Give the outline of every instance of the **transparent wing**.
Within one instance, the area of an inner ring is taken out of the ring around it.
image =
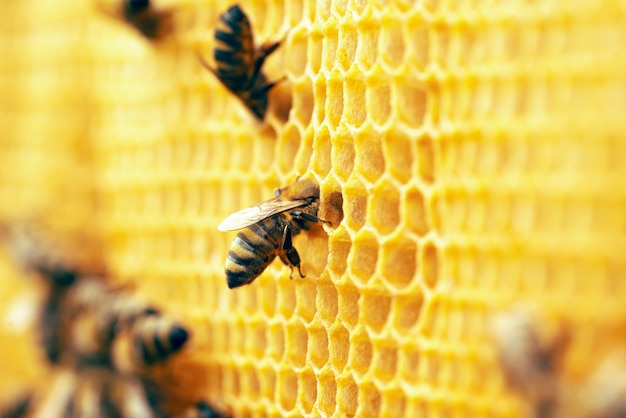
[[[281,200],[273,199],[259,204],[252,207],[241,210],[230,215],[219,224],[217,229],[222,232],[242,229],[278,213],[306,205],[306,200]]]

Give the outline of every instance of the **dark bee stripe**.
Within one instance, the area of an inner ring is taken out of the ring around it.
[[[240,232],[237,236],[235,240],[236,242],[239,238],[239,244],[246,243],[246,249],[252,253],[258,253],[260,252],[265,253],[270,252],[276,249],[276,243],[258,235],[256,232],[250,229],[245,229]]]
[[[258,237],[263,240],[269,243],[272,247],[276,248],[278,246],[279,242],[271,235],[270,231],[277,229],[278,226],[276,221],[276,217],[273,217],[258,223],[250,226],[249,229],[252,232]]]
[[[140,12],[149,8],[150,6],[150,1],[148,0],[126,0],[125,3],[125,9],[129,15],[131,15]]]
[[[239,54],[233,53],[232,51],[228,51],[219,49],[215,49],[214,55],[216,61],[218,61],[220,65],[226,65],[237,68],[241,67],[245,70],[244,64],[245,64],[243,57]]]
[[[216,30],[215,34],[215,38],[219,41],[227,45],[232,49],[238,50],[242,48],[242,43],[240,39],[236,35],[232,33],[228,33],[220,30]]]

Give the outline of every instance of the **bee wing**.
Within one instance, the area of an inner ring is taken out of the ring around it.
[[[306,200],[283,200],[273,199],[259,204],[252,207],[241,210],[230,215],[219,224],[217,228],[221,232],[239,230],[261,221],[273,215],[292,209],[306,205]]]

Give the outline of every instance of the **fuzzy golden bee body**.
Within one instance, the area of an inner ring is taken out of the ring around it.
[[[233,288],[248,284],[255,280],[267,267],[278,256],[283,263],[291,268],[296,267],[301,277],[305,277],[300,270],[300,258],[297,251],[293,246],[292,238],[303,230],[308,230],[312,224],[322,221],[317,217],[319,206],[319,187],[313,179],[302,179],[282,189],[276,190],[276,197],[253,207],[236,212],[225,219],[217,228],[221,231],[229,231],[240,230],[232,244],[226,260],[225,268],[228,287]]]
[[[264,119],[268,103],[268,93],[279,81],[269,83],[261,70],[266,58],[270,55],[280,46],[280,42],[269,43],[256,47],[254,41],[251,25],[248,18],[238,5],[234,5],[221,15],[215,34],[216,47],[214,51],[214,58],[217,68],[213,68],[200,57],[201,64],[214,74],[226,88],[242,101],[255,116],[260,120]]]

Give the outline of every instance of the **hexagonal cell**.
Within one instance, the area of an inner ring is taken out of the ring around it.
[[[343,219],[343,196],[341,192],[341,186],[336,180],[334,176],[328,176],[321,185],[320,200],[320,207],[318,213],[319,218],[332,223],[333,228],[337,228]],[[334,231],[333,236],[338,232]]]
[[[375,378],[379,381],[387,381],[392,380],[395,376],[398,359],[398,354],[396,344],[388,344],[390,341],[378,340],[375,343],[373,361],[373,371]]]
[[[333,70],[330,75],[327,81],[326,100],[326,104],[325,111],[326,119],[333,130],[339,125],[344,111],[344,95],[343,91],[344,85],[344,76],[338,70]]]
[[[315,404],[317,400],[317,378],[311,370],[306,371],[301,373],[299,377],[299,386],[301,390],[301,394],[299,397],[302,407],[307,414],[311,413]]]
[[[351,375],[339,377],[337,384],[337,400],[338,412],[344,416],[355,416],[358,405],[358,387]]]
[[[323,32],[316,31],[311,31],[309,34],[309,39],[307,55],[307,62],[311,70],[313,75],[317,75],[320,71],[322,62],[322,52],[324,48],[323,42],[324,36]]]
[[[371,198],[368,203],[367,216],[368,224],[372,226],[381,234],[389,234],[396,229],[400,222],[400,215],[399,211],[400,201],[400,194],[395,185],[388,181],[382,180],[376,184],[372,191]]]
[[[305,280],[295,286],[296,296],[296,315],[301,319],[307,323],[310,323],[314,318],[316,311],[316,307],[317,283],[312,280]]]
[[[290,27],[294,26],[303,21],[303,17],[304,9],[304,5],[302,0],[297,1],[291,1],[285,4],[285,12],[288,17],[288,22],[290,23]]]
[[[323,123],[326,117],[326,105],[327,81],[324,73],[319,73],[321,74],[317,75],[314,81],[314,112],[315,118],[314,122],[319,125]]]
[[[371,13],[371,9],[369,9],[370,13],[360,19],[358,23],[357,29],[359,37],[359,41],[356,53],[356,57],[357,63],[362,70],[365,71],[372,67],[376,62],[378,58],[378,48],[380,33],[380,21]]]
[[[407,57],[415,61],[415,64],[420,68],[424,68],[427,64],[429,60],[430,49],[429,46],[429,30],[425,25],[423,14],[417,13],[409,18],[406,25],[407,33],[407,51],[408,49]]]
[[[438,249],[433,241],[427,241],[421,249],[420,258],[420,278],[431,289],[435,287],[438,281],[439,267],[439,260]]]
[[[255,156],[255,164],[252,166],[257,169],[257,173],[259,173],[262,179],[263,174],[268,172],[275,158],[275,147],[277,135],[274,129],[267,123],[259,132],[254,143],[254,147],[252,152]]]
[[[331,139],[328,127],[323,125],[319,129],[315,137],[314,136],[312,166],[315,173],[323,177],[329,173],[331,168]]]
[[[278,289],[277,302],[277,309],[280,314],[285,318],[289,318],[293,315],[296,305],[296,291],[295,287],[291,281],[285,280],[280,280],[277,284]]]
[[[413,145],[415,141],[414,138],[410,138],[404,131],[393,128],[384,132],[383,139],[383,151],[384,159],[391,175],[403,183],[409,182],[413,175],[413,168],[414,152]]]
[[[313,83],[311,79],[307,78],[303,78],[302,80],[294,84],[293,89],[293,105],[294,117],[301,126],[306,126],[310,123],[312,116],[315,102],[313,88]]]
[[[283,368],[279,370],[278,379],[278,385],[276,389],[278,399],[283,410],[292,410],[295,406],[298,396],[298,379],[293,369]]]
[[[331,274],[337,280],[343,275],[346,269],[348,256],[352,245],[349,234],[347,233],[345,229],[341,228],[336,231],[331,237],[329,248],[329,266]]]
[[[320,277],[326,269],[328,257],[328,237],[324,232],[320,224],[317,224],[312,226],[308,232],[297,237],[295,245],[299,250],[302,261],[302,271],[305,277]],[[298,276],[294,275],[294,279]]]
[[[405,414],[406,404],[407,398],[407,394],[400,390],[392,390],[387,390],[382,393],[381,416],[393,416],[397,417],[410,416]]]
[[[399,17],[388,14],[383,18],[379,42],[379,55],[383,58],[383,62],[389,67],[393,69],[399,67],[403,62],[405,53],[405,49],[403,31],[403,26],[398,22],[403,22]]]
[[[287,352],[287,356],[294,367],[303,367],[306,362],[308,343],[308,333],[306,329],[299,319],[296,318],[287,324],[286,332]]]
[[[391,297],[387,294],[364,292],[360,303],[360,308],[362,315],[362,321],[367,328],[375,332],[380,332],[386,324],[388,319],[391,307]]]
[[[401,378],[408,383],[418,382],[419,360],[420,362],[421,352],[418,346],[409,345],[404,347],[400,350],[398,364],[398,368]]]
[[[328,349],[328,336],[325,328],[318,324],[313,324],[308,329],[309,334],[308,347],[308,354],[311,362],[316,368],[320,369],[327,363],[329,354]]]
[[[359,315],[359,306],[360,292],[355,286],[350,283],[346,283],[338,287],[338,294],[339,298],[338,309],[341,322],[352,330],[357,327]]]
[[[317,12],[316,7],[317,9],[317,2],[304,2],[304,8],[303,15],[305,20],[308,20],[307,24],[308,23],[315,21]]]
[[[323,47],[322,50],[322,67],[329,71],[335,68],[335,62],[338,45],[338,39],[339,25],[336,17],[332,16],[324,23],[324,36],[322,42]]]
[[[359,385],[359,407],[357,411],[357,416],[380,416],[381,396],[380,392],[376,386],[369,382],[364,382]]]
[[[432,339],[440,336],[445,333],[445,329],[448,322],[448,307],[446,301],[438,294],[434,294],[428,302],[419,318],[418,327],[420,335],[428,339]]]
[[[417,173],[424,182],[431,183],[434,181],[435,169],[435,153],[433,141],[433,138],[425,136],[420,138],[417,143]]]
[[[392,95],[389,80],[385,83],[373,83],[372,80],[368,80],[368,85],[366,93],[366,101],[367,115],[370,121],[376,126],[380,127],[388,122],[391,112]]]
[[[373,351],[372,345],[368,335],[363,332],[351,334],[350,342],[349,359],[350,368],[360,376],[365,375],[371,366],[372,355]]]
[[[417,187],[410,187],[404,194],[402,204],[402,216],[404,223],[409,230],[420,236],[424,236],[430,229],[428,224],[426,211],[425,198],[421,190]]]
[[[403,289],[412,283],[415,278],[417,263],[417,244],[411,240],[401,236],[397,236],[383,243],[381,250],[381,272],[383,280],[398,289]]]
[[[308,40],[308,32],[303,28],[292,34],[291,33],[289,45],[288,43],[289,50],[285,57],[287,62],[286,65],[287,71],[293,80],[304,74],[307,62]]]
[[[301,143],[301,133],[299,129],[295,124],[288,123],[278,140],[277,146],[278,152],[277,150],[278,165],[281,174],[284,176],[292,170],[294,161]]]
[[[346,77],[344,86],[345,102],[344,108],[345,122],[353,127],[360,127],[365,121],[367,116],[366,99],[365,101],[366,91],[366,83],[361,79],[361,75],[351,71]]]
[[[268,399],[275,399],[276,381],[276,374],[272,367],[264,363],[259,369],[259,378],[262,396]]]
[[[385,161],[383,156],[381,140],[379,133],[374,131],[370,126],[357,132],[355,136],[356,160],[356,170],[366,179],[374,183],[380,178],[385,171]]]
[[[350,336],[349,331],[340,324],[336,324],[330,332],[330,359],[335,371],[342,371],[344,368],[348,359],[350,344],[349,340]]]
[[[420,288],[416,286],[411,293],[407,293],[402,295],[396,296],[393,302],[393,319],[394,327],[400,332],[407,332],[412,328],[416,326],[424,304],[424,295]]]
[[[258,298],[261,302],[261,306],[263,311],[267,317],[273,317],[275,314],[277,306],[277,292],[276,283],[270,280],[265,280],[264,279],[262,283],[258,283],[259,279],[257,279],[257,282],[255,282],[256,289],[258,289],[259,296]]]
[[[267,347],[267,337],[265,324],[259,321],[255,321],[252,323],[248,324],[246,328],[245,347],[245,352],[250,353],[256,358],[260,359],[265,355],[265,351]]]
[[[337,316],[338,308],[338,300],[337,291],[334,285],[330,281],[318,282],[317,310],[322,320],[326,324],[330,324],[334,322]]]
[[[285,349],[285,331],[283,325],[279,323],[273,323],[268,327],[267,331],[268,349],[266,355],[271,357],[277,361],[280,361],[283,357]]]
[[[393,83],[393,94],[396,99],[394,103],[394,112],[401,121],[412,127],[422,127],[427,110],[427,95],[424,88],[412,87],[415,83],[412,83],[405,80],[401,83]]]
[[[235,370],[230,367],[225,367],[223,371],[223,384],[225,392],[233,394],[233,396],[239,396],[240,392],[239,371]]]
[[[354,165],[355,155],[354,140],[350,132],[346,129],[341,129],[334,133],[332,144],[331,156],[333,171],[340,180],[346,181],[352,172]]]
[[[356,237],[348,258],[349,269],[353,276],[358,277],[361,281],[366,282],[372,277],[375,271],[378,257],[378,243],[375,236],[370,232],[365,230],[361,230]]]
[[[245,395],[249,397],[254,398],[258,396],[260,392],[260,386],[258,374],[256,368],[250,365],[246,365],[241,371],[241,383],[242,391]]]
[[[339,45],[337,50],[336,63],[344,72],[348,70],[354,61],[357,47],[358,47],[358,36],[356,28],[350,17],[347,17],[342,20],[342,24],[339,29]]]
[[[313,142],[315,135],[315,128],[311,125],[309,125],[304,132],[302,142],[294,163],[293,167],[292,172],[299,173],[304,173],[308,171],[311,164],[312,154],[314,150],[313,147]]]
[[[337,384],[336,378],[332,371],[326,370],[319,375],[317,393],[318,391],[317,407],[323,411],[328,416],[332,415],[336,408]]]

